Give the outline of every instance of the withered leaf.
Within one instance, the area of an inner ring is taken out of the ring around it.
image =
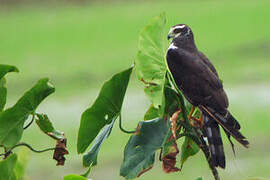
[[[57,140],[57,143],[54,151],[53,160],[54,158],[57,162],[56,166],[57,165],[58,166],[59,165],[63,166],[65,162],[66,158],[63,156],[70,153],[68,151],[66,148],[66,144],[67,140],[66,138],[62,138],[64,139]]]

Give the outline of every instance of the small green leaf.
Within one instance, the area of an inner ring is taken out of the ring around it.
[[[53,125],[46,114],[36,114],[37,116],[36,122],[37,124],[41,130],[43,132],[53,138],[57,140],[63,139],[65,138],[63,133],[59,131],[55,130],[55,127],[54,129]]]
[[[6,79],[3,77],[9,72],[18,72],[18,70],[15,66],[5,65],[0,64],[0,112],[3,111],[4,107],[6,103],[7,90],[6,85]]]
[[[155,151],[161,148],[164,140],[169,129],[168,123],[166,119],[157,118],[150,121],[144,121],[139,123],[135,134],[131,136],[125,148],[124,155],[124,159],[120,171],[120,175],[127,179],[131,179],[135,178],[139,176],[143,173],[152,168],[154,161]]]
[[[182,167],[184,163],[189,157],[194,155],[199,152],[200,148],[198,146],[191,138],[187,137],[185,137],[185,140],[183,144],[182,143],[181,154],[181,167]]]
[[[37,84],[23,95],[14,106],[0,113],[0,144],[4,145],[5,147],[9,148],[15,145],[21,138],[23,131],[23,126],[25,121],[31,113],[33,113],[41,102],[49,95],[55,91],[54,87],[49,83],[47,78],[38,81]]]
[[[15,178],[15,175],[13,171],[17,160],[17,155],[15,154],[11,154],[13,155],[10,155],[7,159],[0,161],[0,180],[11,180]]]
[[[70,175],[65,176],[63,180],[91,180],[89,179],[79,175],[72,174]]]
[[[83,156],[83,164],[85,167],[94,166],[97,164],[97,159],[98,153],[100,149],[100,148],[103,143],[109,136],[112,130],[114,122],[114,119],[110,124],[106,125],[96,138],[94,143],[91,148],[89,152]]]
[[[202,179],[204,178],[200,177],[195,180],[204,180]]]
[[[145,84],[145,92],[156,109],[160,107],[162,103],[162,98],[164,83],[164,79],[167,68],[165,58],[165,50],[164,52],[165,44],[164,46],[165,38],[164,32],[166,21],[166,17],[164,12],[159,16],[154,18],[144,29],[141,33],[139,37],[138,50],[137,56],[135,61],[136,67],[136,72],[139,80]]]
[[[12,72],[19,72],[19,69],[18,71],[17,67],[9,65],[6,65],[0,64],[0,79],[2,79],[7,73]]]
[[[15,166],[14,171],[15,176],[17,180],[23,180],[25,175],[26,167],[29,160],[30,151],[27,149],[23,149],[21,150],[17,153],[18,159]]]
[[[149,120],[159,117],[159,110],[152,105],[154,104],[151,104],[149,108],[145,114],[144,116],[144,120]]]
[[[180,108],[180,101],[179,96],[181,96],[182,95],[177,95],[177,92],[170,87],[169,86],[165,86],[164,89],[164,99],[161,107],[160,116],[162,117],[166,117],[164,116],[170,115],[170,116]]]
[[[3,77],[4,78],[0,79],[0,112],[2,112],[5,106],[6,102],[7,93],[7,89],[5,85],[6,83],[6,79]]]
[[[133,67],[130,68],[115,75],[109,80],[105,82],[100,92],[98,97],[92,106],[83,113],[81,117],[80,129],[79,130],[77,145],[77,149],[78,153],[83,153],[94,139],[102,128],[107,124],[109,124],[118,117],[121,110],[122,105]]]

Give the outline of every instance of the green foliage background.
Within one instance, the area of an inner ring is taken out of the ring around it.
[[[81,173],[81,157],[76,156],[76,142],[79,125],[80,114],[92,103],[104,81],[110,78],[112,74],[128,67],[135,59],[137,50],[138,34],[151,18],[163,11],[167,12],[168,24],[185,23],[189,24],[193,29],[198,46],[210,58],[217,68],[226,88],[231,102],[230,109],[243,125],[243,132],[250,139],[251,148],[246,150],[237,145],[236,149],[237,153],[235,158],[230,150],[229,143],[225,141],[228,160],[227,169],[219,172],[223,179],[236,179],[240,177],[269,177],[269,141],[270,97],[269,93],[270,83],[269,59],[270,41],[270,24],[266,22],[270,17],[270,2],[266,0],[253,1],[249,0],[234,1],[230,0],[220,1],[213,0],[201,1],[170,1],[126,2],[96,3],[84,6],[66,5],[43,6],[27,4],[22,6],[4,7],[0,5],[0,64],[15,64],[20,70],[20,74],[8,74],[7,79],[9,107],[24,92],[35,83],[37,79],[48,76],[56,86],[56,92],[40,106],[39,111],[46,111],[55,122],[55,126],[66,132],[70,154],[65,167],[54,167],[55,162],[46,158],[52,153],[38,154],[31,154],[29,165],[27,171],[29,179],[60,179],[64,174]],[[99,156],[99,164],[93,172],[91,179],[119,179],[119,169],[123,156],[124,146],[128,140],[128,136],[121,133],[115,128],[112,132],[109,141],[104,143]],[[123,121],[126,128],[132,129],[143,117],[144,111],[149,105],[139,83],[133,83],[129,88],[123,107]],[[152,170],[141,177],[141,179],[195,179],[201,175],[207,180],[211,175],[201,153],[185,163],[184,173],[171,174],[167,175],[162,173],[158,164]],[[24,139],[33,144],[40,144],[38,148],[45,148],[38,137],[43,135],[37,128],[31,128],[25,132]],[[53,140],[47,139],[45,144],[55,145]]]

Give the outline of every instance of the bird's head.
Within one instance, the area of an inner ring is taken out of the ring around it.
[[[188,25],[184,24],[178,24],[172,27],[171,28],[168,34],[168,40],[178,38],[194,37],[193,36],[193,34],[191,29]]]

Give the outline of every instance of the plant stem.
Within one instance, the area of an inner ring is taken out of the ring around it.
[[[0,154],[0,156],[3,156],[4,154],[5,158],[10,154],[11,154],[13,149],[15,149],[15,148],[20,146],[24,146],[31,150],[33,152],[38,153],[42,153],[48,151],[55,150],[55,148],[49,148],[41,150],[36,150],[28,144],[26,143],[21,143],[17,144],[10,148],[9,150],[2,154]]]
[[[30,122],[23,128],[24,130],[28,128],[33,122],[35,117],[35,113],[33,113],[32,116],[32,118]]]
[[[122,126],[122,122],[121,113],[120,111],[119,118],[119,127],[121,131],[128,134],[132,134],[136,132],[137,131],[131,131],[125,130]]]
[[[189,124],[189,121],[187,117],[185,105],[183,97],[181,92],[175,82],[174,79],[169,71],[167,71],[168,78],[169,78],[177,92],[178,92],[178,95],[180,100],[180,104],[183,115],[185,121]]]

